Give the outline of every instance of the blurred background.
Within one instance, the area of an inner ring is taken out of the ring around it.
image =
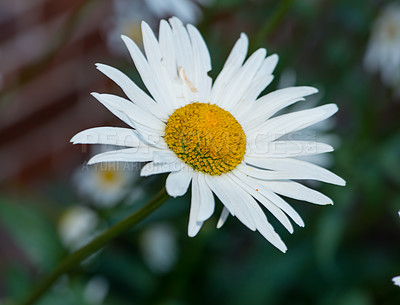
[[[0,0],[0,304],[9,304],[24,297],[62,258],[148,201],[164,184],[165,176],[139,178],[139,164],[108,164],[90,167],[84,162],[104,147],[74,146],[68,141],[76,133],[92,126],[125,126],[90,95],[92,91],[122,94],[118,87],[95,69],[94,64],[100,62],[119,68],[140,83],[137,73],[119,36],[126,33],[140,45],[140,21],[145,20],[157,31],[159,20],[174,15],[199,27],[210,50],[213,66],[212,76],[216,76],[240,32],[248,33],[251,51],[263,47],[280,57],[273,83],[266,89],[266,93],[283,85],[311,85],[321,89],[318,97],[305,103],[315,104],[336,103],[340,110],[331,123],[330,137],[336,148],[331,159],[321,161],[348,182],[346,187],[319,184],[314,186],[334,200],[335,205],[320,207],[301,202],[290,201],[306,222],[306,228],[296,228],[292,236],[272,218],[268,217],[289,248],[287,254],[282,254],[259,235],[248,230],[232,216],[223,228],[216,230],[217,215],[210,219],[195,238],[186,237],[190,195],[170,200],[141,224],[117,239],[59,280],[37,304],[45,305],[148,304],[298,304],[347,305],[400,304],[400,288],[392,284],[391,278],[400,274],[400,154],[400,9],[398,1],[320,0],[247,1],[243,0],[117,0],[113,1],[87,0]]]

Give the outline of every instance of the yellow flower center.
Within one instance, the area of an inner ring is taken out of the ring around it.
[[[395,23],[393,22],[389,22],[386,29],[387,35],[390,40],[394,40],[396,38],[398,29]]]
[[[196,170],[212,175],[220,175],[228,172],[234,169],[243,159],[246,147],[246,137],[241,126],[235,118],[227,111],[215,105],[204,103],[194,102],[178,109],[170,116],[167,122],[165,130],[165,140],[169,148],[176,153],[179,158]]]
[[[114,170],[109,169],[103,170],[102,168],[99,173],[99,178],[100,182],[103,187],[109,187],[114,185],[118,183],[120,176],[118,172]]]

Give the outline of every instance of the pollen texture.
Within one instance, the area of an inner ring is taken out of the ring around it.
[[[194,102],[178,109],[170,116],[167,122],[165,130],[165,140],[171,150],[175,152],[179,158],[196,170],[212,175],[220,175],[228,172],[234,169],[243,159],[246,147],[246,137],[241,126],[235,118],[227,111],[215,105],[204,103]]]

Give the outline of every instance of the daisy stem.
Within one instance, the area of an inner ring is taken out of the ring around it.
[[[44,279],[20,305],[27,305],[34,304],[54,283],[59,277],[76,266],[82,261],[100,249],[113,239],[130,229],[133,226],[137,224],[163,204],[169,197],[164,186],[164,188],[160,191],[144,206],[132,214],[111,227],[88,244],[66,257],[48,277]]]

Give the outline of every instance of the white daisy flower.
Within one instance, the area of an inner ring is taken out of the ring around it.
[[[132,128],[97,127],[76,134],[71,141],[75,144],[110,144],[131,147],[99,154],[89,160],[89,164],[114,161],[137,162],[148,162],[141,171],[142,176],[170,172],[165,184],[168,194],[173,197],[180,196],[186,193],[190,184],[192,185],[188,235],[195,236],[204,222],[213,215],[215,206],[214,193],[224,205],[217,227],[221,227],[229,214],[235,216],[251,230],[258,231],[277,248],[285,252],[286,246],[268,221],[260,204],[279,220],[290,233],[294,231],[288,216],[301,226],[305,224],[299,215],[280,195],[319,204],[332,204],[332,200],[320,193],[291,180],[312,179],[345,186],[344,180],[326,169],[294,158],[303,155],[324,153],[334,150],[329,145],[318,143],[311,149],[302,141],[279,141],[280,136],[308,127],[329,117],[337,111],[337,105],[331,104],[274,117],[274,113],[318,91],[311,87],[291,87],[275,91],[258,98],[260,94],[273,79],[272,72],[276,65],[278,58],[276,54],[266,57],[266,49],[258,49],[245,62],[248,46],[247,36],[243,33],[234,46],[221,72],[213,83],[208,74],[212,67],[208,49],[201,35],[192,24],[185,27],[179,19],[171,17],[170,22],[161,21],[158,41],[148,25],[143,22],[142,28],[145,57],[134,42],[126,36],[122,36],[140,75],[151,96],[147,94],[120,71],[107,65],[98,64],[97,68],[119,85],[130,100],[109,94],[92,93],[94,97]]]
[[[400,287],[400,276],[395,276],[397,277],[392,278],[392,280],[394,284],[395,285]]]
[[[95,205],[103,208],[108,207],[112,207],[126,197],[132,190],[132,186],[138,175],[138,171],[137,164],[118,162],[107,162],[90,166],[86,166],[78,169],[73,177],[73,180],[78,192],[82,196],[87,197]]]
[[[400,3],[391,3],[384,7],[380,15],[373,25],[372,33],[370,38],[364,60],[364,62],[366,69],[372,72],[380,72],[383,83],[387,85],[396,87],[400,85]]]
[[[83,293],[84,298],[87,303],[88,304],[93,305],[97,305],[104,304],[104,300],[105,300],[109,291],[109,281],[103,276],[97,275],[90,279],[90,280],[85,287]]]
[[[99,231],[100,220],[95,212],[88,208],[84,206],[76,205],[78,206],[73,206],[66,210],[62,215],[59,223],[58,230],[61,241],[65,247],[69,249],[71,252],[83,246],[93,239],[97,235]]]
[[[394,284],[395,285],[400,287],[400,276],[395,276],[397,277],[392,278],[392,280]],[[400,218],[400,211],[398,211],[398,214]]]
[[[165,223],[159,223],[151,226],[144,231],[140,239],[141,252],[146,263],[153,272],[158,273],[165,273],[171,270],[177,259],[178,248],[176,232],[171,226]]]

